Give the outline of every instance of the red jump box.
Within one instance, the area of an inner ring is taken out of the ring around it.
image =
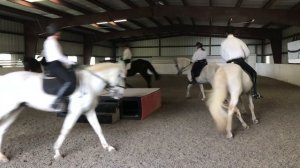
[[[159,108],[161,107],[161,93],[160,88],[128,88],[130,89],[125,89],[124,96],[123,98],[119,100],[119,105],[120,115],[121,119],[132,119],[143,120],[153,112]],[[105,94],[100,96],[100,101],[105,102],[114,101],[114,100]]]

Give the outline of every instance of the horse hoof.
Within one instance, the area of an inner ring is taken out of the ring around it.
[[[256,119],[254,120],[253,121],[254,124],[258,124],[260,122]]]
[[[55,155],[54,158],[55,160],[59,160],[64,158],[59,154],[57,155]]]
[[[205,98],[200,99],[203,101],[204,101],[207,99]]]
[[[249,129],[249,126],[248,125],[244,125],[243,128],[245,129]]]
[[[227,133],[226,138],[231,139],[233,138],[233,134],[231,133]]]
[[[2,154],[0,157],[0,162],[5,163],[9,161],[9,159],[5,156]]]
[[[110,146],[109,146],[106,148],[109,152],[116,151],[116,149],[114,147]]]

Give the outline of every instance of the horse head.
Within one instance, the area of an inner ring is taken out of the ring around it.
[[[114,98],[114,99],[118,99],[122,97],[124,93],[125,85],[124,78],[125,80],[126,75],[126,71],[124,65],[121,63],[99,63],[101,64],[96,64],[85,69],[95,77],[99,79],[105,83],[106,87],[110,94],[110,96]]]
[[[184,71],[188,70],[188,67],[189,69],[191,64],[192,64],[190,59],[183,57],[179,57],[174,60],[175,64],[175,66],[178,72],[177,71],[177,75],[182,75]]]

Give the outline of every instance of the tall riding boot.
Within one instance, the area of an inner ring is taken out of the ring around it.
[[[191,75],[192,81],[189,83],[194,84],[196,84],[197,83],[196,78],[192,70]]]
[[[263,98],[258,92],[257,94],[256,81],[256,75],[252,75],[252,80],[253,84],[252,91],[252,97],[256,98],[254,99],[259,99]]]
[[[71,85],[71,82],[66,82],[60,89],[57,94],[57,98],[56,99],[52,105],[52,109],[53,107],[55,111],[64,112],[68,111],[67,110],[67,101],[64,97],[64,95],[67,90]]]

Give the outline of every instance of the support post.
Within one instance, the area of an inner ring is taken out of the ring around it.
[[[32,70],[31,61],[29,61],[35,58],[35,57],[37,46],[38,39],[38,35],[36,33],[36,27],[34,23],[30,22],[26,22],[25,24],[24,22],[24,55],[23,59],[24,65],[24,69],[27,71]]]
[[[90,64],[90,60],[92,55],[93,45],[92,37],[87,35],[85,35],[84,38],[83,54],[83,63],[84,65],[88,65]]]
[[[281,30],[277,30],[273,32],[270,38],[271,46],[273,55],[274,63],[279,64],[283,63],[282,62],[282,32]]]

